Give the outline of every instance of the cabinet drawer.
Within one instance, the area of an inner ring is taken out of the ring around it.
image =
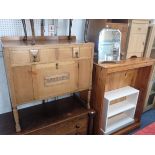
[[[92,48],[88,47],[82,47],[81,46],[80,51],[79,57],[82,58],[91,58],[92,56]]]
[[[10,60],[12,65],[20,65],[29,64],[30,62],[30,57],[29,50],[16,50],[14,51],[10,51]]]
[[[132,24],[131,28],[131,32],[129,33],[145,33],[146,34],[148,30],[148,24]]]
[[[143,53],[139,52],[135,53],[128,53],[126,57],[126,58],[137,57],[143,57]]]
[[[52,124],[39,129],[26,134],[33,135],[46,135],[44,134],[49,135],[73,135],[78,134],[76,135],[81,134],[87,134],[88,120],[88,116],[84,116],[82,117],[74,118],[67,120],[62,121],[55,124],[54,123]]]
[[[73,58],[72,51],[72,47],[67,47],[69,48],[59,48],[58,51],[59,55],[58,53],[58,58],[60,61],[71,60]]]
[[[68,48],[60,48],[58,49],[59,53],[58,56],[59,54],[58,58],[60,61],[69,60],[79,58],[91,58],[92,56],[92,48],[88,47],[72,47]]]
[[[39,62],[41,63],[45,63],[54,62],[57,58],[57,49],[53,48],[49,49],[44,48],[46,49],[40,49],[39,52]]]

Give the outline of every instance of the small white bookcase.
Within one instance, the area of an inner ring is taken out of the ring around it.
[[[140,91],[130,86],[126,86],[126,87],[121,88],[106,92],[105,91],[104,99],[104,103],[103,120],[103,128],[101,129],[104,133],[105,134],[110,134],[134,122],[134,116],[138,98],[139,92]]]

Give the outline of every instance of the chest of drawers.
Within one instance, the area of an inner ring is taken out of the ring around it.
[[[84,90],[91,90],[92,73],[93,51],[94,47],[93,43],[79,43],[75,41],[69,41],[65,38],[60,40],[59,38],[51,40],[49,39],[36,41],[36,45],[30,45],[29,41],[25,43],[18,39],[6,39],[2,39],[4,57],[7,74],[13,110],[14,115],[16,124],[16,131],[20,131],[19,119],[18,117],[17,106],[31,101],[38,100],[42,100],[59,96],[70,93],[78,92]],[[87,106],[89,109],[89,102]]]

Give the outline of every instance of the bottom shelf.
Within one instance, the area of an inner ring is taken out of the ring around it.
[[[110,134],[120,129],[133,123],[134,121],[135,120],[124,113],[122,113],[113,117],[108,120],[107,129],[104,133],[105,134]]]

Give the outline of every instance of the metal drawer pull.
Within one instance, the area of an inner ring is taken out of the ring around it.
[[[77,59],[78,57],[79,59],[79,52],[76,52],[75,54]]]
[[[31,58],[31,62],[36,62],[40,61],[39,56],[39,50],[37,49],[32,49],[30,50]]]
[[[79,48],[73,48],[73,58],[79,58],[80,57],[80,53]]]

